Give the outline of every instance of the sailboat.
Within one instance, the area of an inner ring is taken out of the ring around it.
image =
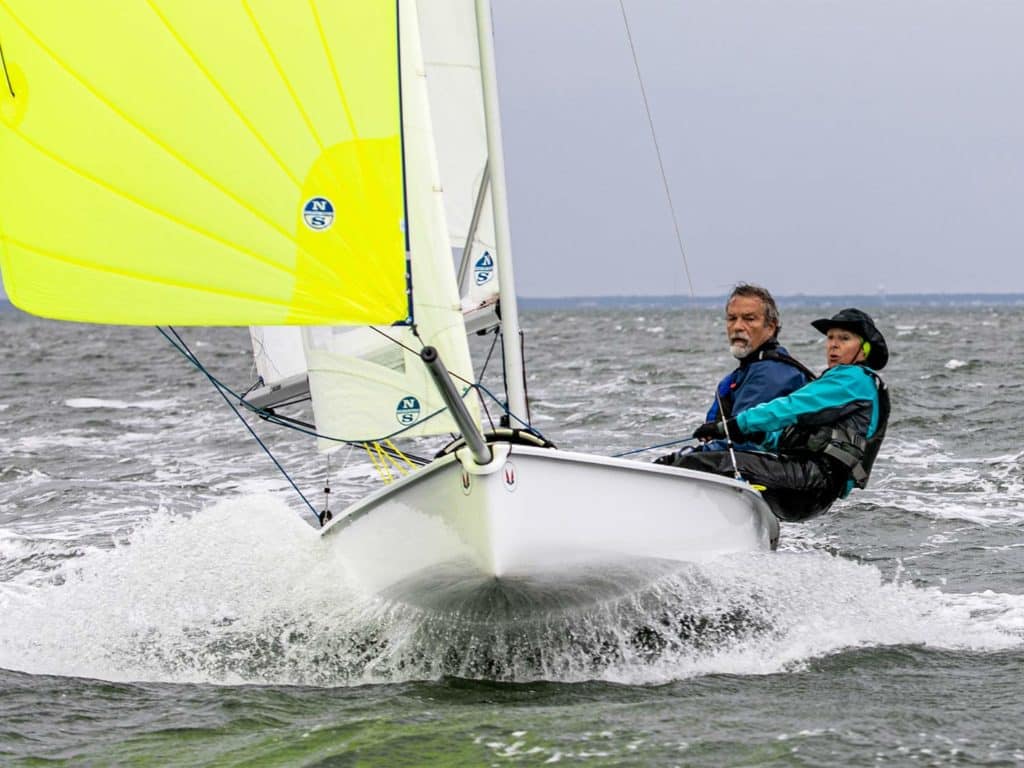
[[[382,466],[406,459],[392,439],[450,435],[435,458],[334,515],[321,530],[324,545],[342,548],[352,572],[376,593],[418,604],[457,610],[481,600],[514,603],[526,611],[581,605],[621,593],[667,569],[731,553],[770,551],[778,539],[778,522],[757,490],[742,481],[635,461],[558,450],[533,428],[527,401],[509,222],[489,0],[369,0],[291,4],[266,0],[193,4],[155,1],[102,8],[8,0],[0,4],[3,79],[0,83],[0,263],[11,302],[35,315],[82,322],[148,325],[249,325],[260,379],[240,402],[266,416],[308,397],[317,441],[324,452],[345,444],[373,445]],[[499,424],[490,427],[466,336],[475,332],[499,334],[504,375]],[[397,541],[416,541],[415,551],[391,556]]]

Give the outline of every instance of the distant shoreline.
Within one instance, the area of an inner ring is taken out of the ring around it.
[[[873,307],[900,306],[1024,306],[1024,293],[963,293],[959,294],[889,294],[811,295],[807,294],[783,295],[775,294],[777,303],[784,307],[859,306]],[[519,297],[519,307],[525,310],[539,310],[604,308],[721,308],[725,301],[726,293],[718,296],[607,296],[539,298]]]
[[[811,295],[807,294],[775,295],[777,303],[783,307],[818,307],[841,306],[881,307],[931,306],[936,307],[1001,306],[1024,306],[1024,293],[966,293],[946,294],[926,293],[922,294],[887,294]],[[659,309],[686,308],[722,308],[727,294],[717,296],[704,296],[692,297],[675,295],[657,296],[598,296],[538,298],[534,297],[519,297],[519,308],[528,311],[533,310],[642,308]],[[0,312],[19,312],[4,295],[0,300]]]

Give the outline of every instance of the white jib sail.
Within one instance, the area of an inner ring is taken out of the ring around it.
[[[266,386],[272,386],[295,377],[306,375],[306,362],[303,349],[300,329],[295,326],[252,326],[250,332],[257,373]]]
[[[419,22],[437,155],[451,245],[460,259],[467,244],[487,161],[487,150],[474,2],[470,0],[426,0],[419,3]],[[494,305],[498,292],[498,281],[492,208],[488,184],[466,257],[466,268],[460,288],[464,311]]]
[[[347,440],[370,440],[393,436],[412,437],[458,431],[453,421],[443,409],[444,404],[417,352],[424,344],[436,347],[447,369],[465,381],[455,380],[460,389],[474,378],[457,287],[436,155],[415,4],[403,2],[400,6],[400,37],[406,182],[412,271],[414,314],[419,340],[407,328],[305,328],[302,334],[316,426],[320,434]],[[477,413],[476,393],[469,389],[465,402]],[[321,451],[338,446],[332,440],[320,440]]]

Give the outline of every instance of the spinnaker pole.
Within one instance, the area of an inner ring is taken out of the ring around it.
[[[455,386],[436,349],[432,346],[425,346],[420,353],[421,359],[425,364],[461,433],[476,463],[482,466],[489,464],[493,457],[484,437],[475,419],[471,416]]]

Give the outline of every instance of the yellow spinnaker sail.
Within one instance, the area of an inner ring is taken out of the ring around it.
[[[0,74],[0,265],[10,300],[29,312],[53,318],[117,324],[387,324],[409,320],[398,64],[396,0],[97,0],[82,1],[0,0],[0,39],[5,67]]]

